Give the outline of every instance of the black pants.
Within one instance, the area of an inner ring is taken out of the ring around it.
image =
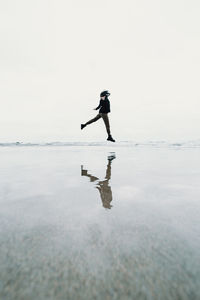
[[[105,124],[108,135],[111,135],[110,128],[109,120],[108,115],[107,113],[99,113],[96,117],[90,120],[86,123],[84,124],[87,125],[88,125],[94,122],[95,122],[101,118],[102,118]]]

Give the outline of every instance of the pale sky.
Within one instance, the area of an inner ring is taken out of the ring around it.
[[[1,38],[0,57],[0,123],[1,131],[0,142],[11,141],[29,142],[34,141],[104,141],[107,137],[102,119],[81,131],[80,124],[86,122],[98,113],[92,109],[98,105],[100,92],[105,89],[110,90],[111,113],[109,113],[112,135],[117,140],[190,140],[199,138],[200,126],[199,110],[200,106],[200,2],[196,0],[97,0],[0,0],[0,34]]]

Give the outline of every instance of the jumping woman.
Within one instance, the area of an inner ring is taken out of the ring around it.
[[[106,90],[106,91],[101,92],[100,97],[100,101],[98,107],[97,107],[93,110],[98,110],[99,108],[99,112],[96,117],[90,120],[86,123],[85,124],[81,124],[81,129],[82,129],[88,125],[94,122],[95,122],[101,118],[102,118],[105,124],[108,135],[108,136],[107,140],[110,141],[114,142],[116,141],[112,138],[110,130],[110,126],[109,121],[108,114],[110,111],[110,102],[108,98],[109,95],[110,97],[110,93]]]

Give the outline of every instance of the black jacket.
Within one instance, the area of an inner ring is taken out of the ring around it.
[[[110,101],[107,99],[103,100],[100,100],[99,105],[96,109],[97,111],[100,107],[99,113],[109,113],[110,111]]]

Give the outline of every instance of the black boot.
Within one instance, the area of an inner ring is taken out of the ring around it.
[[[115,142],[115,141],[110,134],[107,139],[109,141]]]
[[[85,127],[87,126],[85,124],[81,124],[81,130]]]

